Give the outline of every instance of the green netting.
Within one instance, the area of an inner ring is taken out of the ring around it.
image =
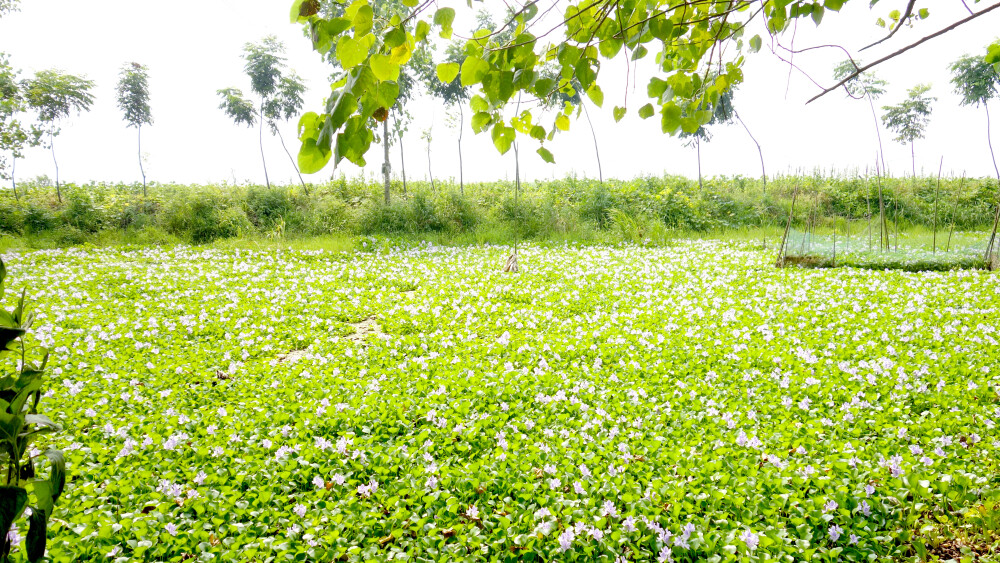
[[[1000,245],[995,244],[992,252],[987,256],[989,233],[977,232],[955,232],[948,230],[939,231],[935,237],[934,233],[922,230],[911,232],[897,232],[892,228],[880,235],[877,224],[869,231],[866,225],[851,224],[850,236],[842,223],[837,230],[826,228],[821,231],[811,228],[790,228],[778,263],[782,266],[823,267],[853,267],[877,269],[901,269],[910,271],[990,268],[998,269]]]

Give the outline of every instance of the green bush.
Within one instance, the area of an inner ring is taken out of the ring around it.
[[[0,233],[6,233],[19,235],[24,231],[25,225],[24,209],[19,205],[0,201]]]
[[[364,234],[401,234],[407,232],[409,209],[405,204],[395,203],[388,206],[380,203],[368,206],[362,213],[359,222],[359,230]]]
[[[443,230],[445,225],[441,218],[440,218],[432,200],[422,193],[417,193],[408,201],[408,230],[413,233],[437,232]]]
[[[287,222],[287,218],[292,212],[295,206],[288,188],[272,188],[252,187],[247,190],[243,204],[246,216],[253,225],[261,230],[268,230],[273,228],[278,222],[283,220]]]
[[[51,212],[43,206],[34,204],[28,204],[24,209],[23,222],[25,234],[35,234],[51,230],[55,227],[56,223],[55,218]]]
[[[101,229],[103,221],[102,213],[94,206],[90,196],[77,190],[72,190],[66,195],[67,204],[61,215],[63,223],[85,233],[95,233]]]

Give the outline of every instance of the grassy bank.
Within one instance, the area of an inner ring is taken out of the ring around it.
[[[296,240],[335,235],[346,240],[364,236],[411,237],[445,244],[506,243],[517,240],[601,242],[624,240],[637,242],[670,240],[678,234],[758,238],[758,230],[781,233],[795,192],[797,222],[807,222],[815,228],[842,228],[849,217],[858,225],[879,206],[877,180],[854,177],[789,176],[771,179],[765,186],[758,178],[710,178],[701,190],[694,179],[666,176],[604,181],[574,178],[525,184],[517,195],[510,181],[464,185],[438,181],[435,188],[420,182],[392,185],[393,202],[384,204],[381,185],[344,178],[312,187],[308,196],[298,187],[152,184],[145,198],[139,185],[113,184],[63,185],[60,193],[43,182],[20,184],[16,194],[8,189],[0,194],[0,247],[50,248],[88,243],[97,245],[203,243],[227,239]],[[944,180],[939,189],[935,179],[882,179],[883,202],[891,221],[905,231],[933,225],[936,210],[939,228],[980,229],[991,223],[997,199],[997,182],[991,179]]]

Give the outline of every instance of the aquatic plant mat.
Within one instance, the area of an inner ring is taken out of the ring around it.
[[[784,251],[777,261],[778,267],[821,268],[856,268],[876,270],[929,271],[972,270],[996,270],[1000,263],[995,250],[987,259],[986,250],[988,233],[968,233],[952,234],[950,239],[938,234],[939,240],[933,240],[928,233],[894,235],[881,249],[876,233],[874,242],[863,232],[850,238],[828,234],[819,235],[815,233],[790,230],[785,243]]]

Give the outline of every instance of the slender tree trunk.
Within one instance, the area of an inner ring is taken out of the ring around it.
[[[911,148],[911,174],[915,182],[915,161],[914,142],[912,141],[910,142]]]
[[[988,242],[986,258],[988,262],[996,242],[998,226],[1000,226],[1000,199],[998,199],[997,208],[992,231]],[[994,151],[992,145],[990,128],[991,129],[990,115],[988,109],[988,105],[984,104],[987,117],[987,138],[992,160],[998,180],[1000,182],[1000,169],[998,169]],[[1000,187],[998,187],[998,194],[1000,194]]]
[[[880,132],[878,116],[874,106],[873,99],[870,93],[866,91],[866,95],[870,104],[876,131],[879,148],[879,157],[883,171],[886,169],[884,159],[884,150],[882,144]]]
[[[867,219],[869,250],[870,252],[872,249],[872,238],[871,217],[872,215],[870,197],[870,186],[866,185],[866,197],[867,215]],[[867,169],[866,171],[866,178],[867,176]]]
[[[16,184],[16,162],[17,158],[15,154],[12,157],[12,170],[11,174],[12,188],[14,196],[16,201],[19,201],[19,195],[17,191]]]
[[[464,197],[464,169],[462,149],[462,143],[464,123],[464,112],[462,108],[462,103],[457,103],[460,115],[458,142],[458,151],[460,170],[460,194]]]
[[[779,249],[778,256],[776,262],[776,267],[782,267],[784,264],[784,260],[787,244],[787,240],[793,218],[795,205],[798,193],[799,193],[799,186],[797,186],[792,199],[788,218]]]
[[[269,178],[266,165],[266,161],[264,153],[263,144],[263,129],[264,125],[263,110],[263,104],[262,104],[260,112],[259,143],[265,177],[266,184],[269,189],[270,187]]]
[[[436,188],[432,172],[431,165],[431,141],[428,137],[427,147],[427,151],[428,173],[432,191],[436,191]]]
[[[59,169],[54,148],[54,135],[50,134],[50,147],[55,167],[55,182],[57,193],[57,198],[59,203],[62,203],[61,196],[61,191],[59,179]]]
[[[396,126],[396,128],[400,135],[399,144],[401,163],[402,185],[402,195],[405,197],[407,193],[407,182],[405,166],[404,149],[402,138],[402,130],[399,129],[398,118],[394,112],[394,119]]]
[[[700,151],[700,138],[696,136],[696,150],[697,156],[698,176],[699,190],[703,190],[703,184],[701,164]]]
[[[288,156],[299,178],[303,188],[306,196],[309,196],[309,191],[306,183],[305,183],[295,159],[291,154],[286,145],[281,134],[280,130],[277,130],[277,135],[286,155]]]
[[[767,179],[764,159],[761,145],[753,135],[746,124],[741,118],[738,113],[734,111],[734,115],[744,128],[757,147],[759,155],[762,170],[763,190],[763,195],[766,195]]]
[[[885,213],[885,207],[884,198],[881,181],[881,173],[876,162],[876,169],[880,216],[880,250],[888,250],[889,246],[889,237],[888,226]]]
[[[940,182],[943,165],[943,155],[939,165],[939,172],[937,180],[935,195],[934,206],[933,231],[932,254],[936,254],[936,238],[938,223],[938,210],[939,204]]]
[[[597,163],[599,174],[599,180],[602,186],[603,184],[603,174],[599,152],[599,148],[595,130],[592,123],[586,103],[581,100],[581,106],[583,107],[585,116],[588,122],[592,135],[594,144]]]
[[[391,196],[390,191],[390,173],[391,169],[389,159],[389,141],[388,118],[382,121],[383,127],[383,138],[384,160],[382,168],[384,184],[384,202],[386,206],[390,205],[390,200]]]
[[[143,197],[146,198],[147,196],[147,184],[142,161],[141,140],[141,125],[137,126],[138,140],[138,158],[140,170],[143,180]]]

